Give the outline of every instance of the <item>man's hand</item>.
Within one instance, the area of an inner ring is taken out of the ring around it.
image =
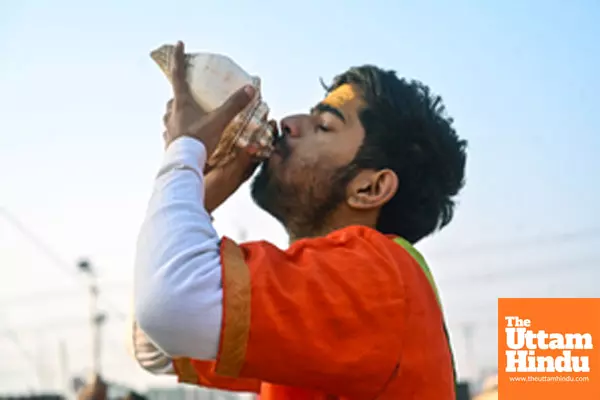
[[[212,169],[205,176],[205,196],[204,203],[206,211],[211,213],[233,194],[252,174],[258,165],[258,162],[242,150],[238,150],[239,154],[237,155],[235,160],[223,166]]]
[[[223,131],[236,115],[242,111],[250,102],[253,98],[255,90],[252,86],[247,86],[237,91],[219,108],[207,114],[203,113],[193,99],[186,77],[186,63],[183,43],[178,41],[173,57],[172,84],[174,97],[172,104],[172,111],[168,119],[165,137],[167,144],[182,136],[192,137],[202,142],[206,148],[207,158],[215,149]]]
[[[260,163],[260,160],[253,156],[244,149],[235,148],[237,153],[232,161],[222,166],[217,167],[205,173],[205,208],[210,214],[226,200],[246,181],[250,178]],[[275,133],[278,129],[276,121],[270,121],[269,124]]]
[[[207,211],[211,213],[233,194],[244,182],[250,178],[260,162],[244,149],[237,148],[233,150],[237,153],[230,163],[214,168],[204,170],[205,178],[205,199],[204,204]],[[164,137],[166,147],[169,142],[168,126],[173,110],[173,98],[167,102],[165,115],[163,116],[163,120],[165,127]],[[207,113],[194,103],[189,105],[191,112],[195,113],[199,119]],[[275,121],[270,121],[269,124],[274,132],[278,129]]]

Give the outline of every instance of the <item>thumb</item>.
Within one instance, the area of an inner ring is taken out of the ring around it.
[[[247,85],[237,91],[221,106],[209,114],[205,126],[207,126],[211,131],[222,132],[235,117],[238,114],[253,100],[256,90],[253,86]]]

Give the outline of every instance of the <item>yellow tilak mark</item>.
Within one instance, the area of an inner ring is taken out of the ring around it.
[[[334,107],[339,108],[350,101],[356,98],[358,95],[354,89],[350,84],[343,84],[329,93],[322,103],[327,104]]]

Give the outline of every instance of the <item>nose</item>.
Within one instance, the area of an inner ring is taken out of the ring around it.
[[[296,138],[302,136],[302,132],[304,132],[310,122],[310,117],[306,115],[292,115],[294,116],[289,116],[281,120],[280,124],[281,128],[281,133],[285,136]]]

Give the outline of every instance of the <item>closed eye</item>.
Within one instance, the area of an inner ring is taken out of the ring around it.
[[[328,104],[320,103],[311,109],[311,114],[330,114],[334,116],[345,124],[346,123],[346,119],[343,114],[341,110]]]
[[[318,130],[320,130],[324,132],[329,132],[331,130],[327,125],[323,124],[318,124],[317,126]]]

